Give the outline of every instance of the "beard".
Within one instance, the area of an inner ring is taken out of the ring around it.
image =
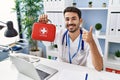
[[[72,33],[76,32],[79,28],[80,27],[75,24],[68,24],[67,27],[68,31]],[[76,28],[76,26],[77,26],[77,27]]]

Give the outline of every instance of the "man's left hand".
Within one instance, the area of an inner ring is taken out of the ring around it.
[[[93,32],[93,27],[91,26],[89,31],[84,31],[82,37],[82,39],[88,43],[91,43],[93,41],[92,30]]]

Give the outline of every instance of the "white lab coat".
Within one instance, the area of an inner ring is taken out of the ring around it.
[[[77,54],[73,59],[70,60],[72,60],[72,64],[78,64],[76,65],[86,66],[94,68],[92,64],[92,60],[91,62],[92,58],[91,60],[90,49],[88,43],[87,44],[84,40],[84,51],[80,49]],[[57,60],[69,63],[69,59],[68,46],[64,45],[66,44],[66,38],[65,38],[63,46],[62,44],[63,34],[65,33],[66,29],[62,29],[58,31],[56,35],[55,42],[56,44],[57,42],[58,48],[58,55],[59,55]],[[77,37],[77,38],[73,43],[70,38],[70,48],[71,46],[70,50],[70,54],[72,55],[76,52],[78,47],[79,37]],[[94,34],[93,37],[98,48],[101,55],[102,57],[102,53],[101,48],[99,44],[98,40],[95,36]],[[84,30],[86,29],[81,29]]]

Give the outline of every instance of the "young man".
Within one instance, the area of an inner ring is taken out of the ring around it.
[[[82,24],[81,11],[78,9],[74,7],[67,7],[64,11],[64,15],[66,27],[66,30],[60,30],[60,32],[56,34],[56,39],[55,39],[58,44],[56,45],[58,45],[59,57],[58,59],[61,61],[67,62],[73,64],[75,64],[83,66],[89,66],[90,61],[91,63],[95,69],[99,71],[102,70],[103,66],[103,60],[101,55],[103,54],[101,53],[100,52],[97,47],[99,46],[100,49],[100,46],[96,44],[99,44],[96,38],[93,37],[92,32],[93,28],[91,26],[89,31],[84,30],[80,25]],[[48,16],[44,14],[40,16],[39,21],[43,23],[47,23],[48,21]]]

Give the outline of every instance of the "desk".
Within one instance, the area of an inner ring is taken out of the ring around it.
[[[103,71],[99,72],[93,69],[89,68],[76,65],[66,63],[62,62],[60,62],[56,61],[43,58],[40,58],[41,60],[39,63],[52,67],[58,70],[59,72],[54,75],[54,76],[49,79],[50,80],[58,80],[62,79],[60,78],[61,76],[59,75],[66,75],[63,77],[66,77],[70,75],[70,73],[67,73],[67,74],[63,72],[70,71],[71,73],[71,74],[75,75],[79,75],[76,73],[86,73],[90,74],[90,76],[95,77],[96,75],[98,79],[93,78],[93,80],[120,80],[120,76],[119,74],[111,73]],[[11,62],[9,58],[8,59],[1,62],[0,63],[0,80],[34,80],[22,74],[18,73],[18,72],[15,67]],[[89,74],[88,76],[89,78]],[[80,80],[79,78],[78,80]],[[89,80],[91,79],[87,79]]]

